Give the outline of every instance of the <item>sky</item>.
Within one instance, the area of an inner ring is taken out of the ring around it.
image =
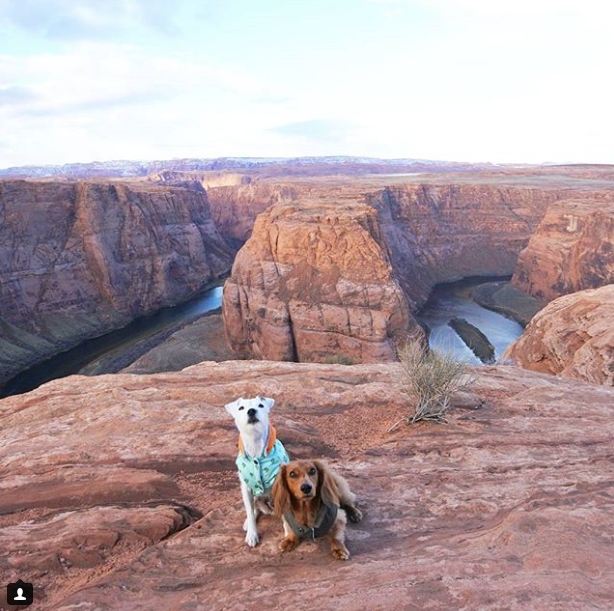
[[[281,157],[339,155],[502,163],[614,163],[614,80],[612,76],[614,3],[603,0],[163,0],[0,0],[0,167],[114,160],[159,160],[190,157]]]

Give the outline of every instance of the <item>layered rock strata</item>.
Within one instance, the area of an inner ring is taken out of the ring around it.
[[[204,192],[142,183],[110,182],[71,183],[22,181],[1,181],[0,186],[0,383],[19,371],[83,340],[125,325],[134,318],[183,301],[229,270],[234,253],[216,230]]]
[[[0,574],[6,584],[20,578],[34,583],[37,611],[190,609],[201,611],[276,609],[312,610],[333,611],[355,609],[453,609],[563,611],[611,609],[613,600],[611,581],[614,492],[611,475],[614,390],[507,367],[477,367],[471,395],[453,403],[448,424],[389,428],[412,409],[399,364],[344,366],[243,361],[220,364],[202,363],[178,373],[141,376],[72,377],[54,381],[28,394],[0,401],[0,504]],[[235,465],[237,431],[222,406],[231,400],[260,393],[277,399],[272,416],[279,434],[292,458],[323,457],[348,479],[366,518],[347,527],[347,545],[353,557],[344,564],[330,558],[327,541],[305,542],[295,551],[281,554],[277,546],[284,533],[280,521],[265,515],[259,522],[261,543],[255,550],[244,545],[244,516]],[[0,590],[0,606],[5,606],[5,587]]]
[[[520,253],[512,281],[513,285],[527,293],[543,300],[549,301],[562,295],[585,289],[600,287],[614,282],[614,200],[604,195],[600,198],[564,200],[550,206],[525,249]]]
[[[290,184],[262,182],[256,181],[233,186],[229,185],[213,186],[207,189],[211,212],[217,228],[224,237],[238,248],[246,241],[251,234],[257,215],[264,211],[272,205],[283,202],[287,203],[296,199],[298,195],[298,189]]]
[[[385,248],[380,239],[376,212],[372,207],[357,203],[328,205],[318,201],[302,200],[300,206],[278,204],[257,218],[252,236],[236,256],[231,275],[224,286],[223,313],[226,332],[230,347],[242,356],[278,360],[311,361],[321,362],[333,358],[347,358],[361,363],[394,359],[394,340],[406,331],[421,337],[422,331],[410,315],[407,300],[395,278]]]
[[[599,288],[581,291],[555,299],[534,317],[521,336],[507,349],[502,358],[512,360],[524,368],[614,387],[614,284]]]
[[[513,273],[518,255],[525,246],[549,204],[561,196],[561,190],[482,184],[445,184],[413,183],[388,188],[376,193],[367,194],[366,199],[377,209],[381,232],[385,238],[391,263],[410,301],[418,308],[423,304],[436,284],[456,281],[470,276],[505,276]]]
[[[525,245],[548,205],[561,194],[556,190],[464,184],[449,185],[412,183],[383,189],[357,183],[318,187],[305,183],[297,187],[292,203],[279,202],[258,217],[251,237],[238,254],[224,292],[224,317],[229,344],[241,356],[251,358],[321,361],[344,355],[358,363],[391,358],[391,338],[406,334],[418,337],[423,335],[409,312],[416,311],[427,299],[434,285],[471,276],[511,276],[519,252]]]

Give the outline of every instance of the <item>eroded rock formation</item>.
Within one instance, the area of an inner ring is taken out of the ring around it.
[[[515,367],[482,367],[472,370],[477,379],[471,395],[450,411],[448,426],[423,425],[386,431],[411,409],[399,364],[347,366],[240,361],[221,364],[203,363],[178,373],[141,376],[120,375],[56,380],[28,394],[0,401],[0,504],[0,573],[6,583],[21,578],[34,583],[37,611],[192,609],[196,611],[276,609],[319,610],[380,609],[455,609],[556,611],[609,610],[613,602],[611,580],[614,491],[611,474],[614,390],[532,373]],[[244,516],[235,467],[237,432],[222,406],[231,399],[260,393],[276,398],[273,421],[292,458],[323,457],[348,478],[366,516],[360,524],[347,526],[347,543],[353,557],[345,564],[329,558],[326,542],[306,543],[283,556],[276,547],[283,534],[280,522],[270,516],[260,519],[261,544],[252,550],[244,544]],[[0,588],[0,606],[4,606],[6,589]]]
[[[543,219],[532,236],[527,247],[520,254],[512,281],[513,285],[538,298],[549,301],[562,295],[589,288],[596,288],[614,282],[614,202],[611,196],[604,195],[585,200],[579,199],[563,200],[549,207]]]
[[[426,301],[434,285],[471,276],[500,276],[512,273],[518,255],[549,204],[561,195],[558,190],[466,184],[425,184],[416,182],[378,190],[369,184],[332,183],[324,187],[306,183],[297,184],[290,203],[280,202],[258,216],[252,236],[238,255],[224,293],[224,317],[230,345],[240,356],[255,358],[318,361],[343,356],[362,362],[391,358],[390,338],[404,334],[422,335],[411,315]]]
[[[599,288],[581,291],[555,299],[534,317],[521,336],[507,349],[502,358],[511,359],[524,368],[605,385],[614,386],[614,284]]]
[[[0,186],[0,383],[28,366],[88,338],[122,326],[137,316],[183,301],[229,270],[233,253],[215,228],[204,192],[154,185],[150,183],[104,182],[73,183],[23,181],[1,181]]]
[[[256,358],[321,362],[331,358],[345,358],[360,362],[384,361],[394,359],[394,339],[407,331],[421,337],[422,331],[410,315],[407,301],[398,283],[379,237],[376,210],[363,204],[324,204],[318,201],[302,200],[300,206],[280,203],[258,217],[251,237],[236,257],[231,276],[224,285],[223,312],[226,332],[231,348],[241,355]]]
[[[298,189],[290,184],[261,182],[257,181],[239,185],[224,185],[208,188],[208,198],[210,203],[212,215],[219,231],[225,238],[238,247],[242,245],[251,234],[256,217],[272,205],[281,202],[290,202],[297,197]]]
[[[485,184],[449,184],[413,183],[389,188],[367,195],[367,200],[378,209],[381,231],[385,237],[392,266],[409,298],[418,308],[426,301],[434,285],[473,276],[503,276],[512,274],[519,252],[524,248],[550,202],[556,201],[561,195],[560,190]]]

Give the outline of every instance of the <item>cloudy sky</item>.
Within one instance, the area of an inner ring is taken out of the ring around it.
[[[349,155],[502,162],[614,162],[614,80],[612,76],[614,3],[597,0],[157,0],[0,0],[0,167],[127,159],[151,160],[183,157]]]

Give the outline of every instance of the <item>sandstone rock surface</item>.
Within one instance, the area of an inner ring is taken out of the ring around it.
[[[241,356],[265,359],[321,362],[334,357],[344,357],[359,362],[392,360],[394,356],[394,338],[409,330],[420,337],[422,331],[410,315],[407,300],[395,279],[384,245],[380,240],[376,211],[366,204],[338,201],[333,203],[304,199],[299,205],[277,204],[258,217],[251,237],[237,255],[230,278],[225,282],[223,298],[224,324],[230,347]]]
[[[555,299],[536,315],[520,337],[507,349],[502,358],[511,359],[524,368],[614,387],[614,283],[604,287],[581,291]]]
[[[391,263],[411,303],[417,308],[424,304],[435,284],[457,281],[470,276],[504,276],[512,274],[519,253],[524,247],[543,216],[548,205],[561,197],[561,190],[554,188],[540,188],[491,184],[476,181],[475,183],[414,183],[389,187],[366,195],[367,201],[377,208],[380,228],[387,244]]]
[[[104,182],[72,183],[15,180],[0,182],[0,383],[19,371],[83,340],[125,325],[137,316],[183,301],[229,270],[234,253],[215,229],[205,193],[180,188],[159,186],[144,182]]]
[[[246,241],[251,234],[257,215],[273,205],[282,202],[290,202],[296,198],[298,191],[296,187],[289,184],[280,183],[260,182],[255,181],[245,184],[212,186],[207,190],[212,216],[220,233],[230,242],[240,246]]]
[[[546,611],[611,610],[614,600],[611,584],[614,528],[614,487],[611,479],[614,389],[546,376],[513,367],[478,367],[472,395],[450,412],[450,425],[419,425],[386,432],[410,408],[397,364],[347,366],[262,362],[229,362],[222,364],[204,363],[173,374],[72,377],[52,382],[26,395],[0,400],[0,463],[2,490],[0,573],[8,582],[20,577],[35,584],[37,611],[188,609],[206,611],[229,609],[366,610],[402,609]],[[277,398],[272,417],[291,457],[323,456],[348,478],[366,516],[360,524],[347,526],[347,543],[353,557],[345,564],[329,557],[325,543],[303,543],[296,551],[281,555],[276,548],[283,529],[271,516],[259,521],[262,543],[252,550],[244,544],[243,513],[235,470],[236,432],[222,405],[230,400],[259,393]],[[27,493],[42,485],[46,490],[42,504]]]
[[[178,330],[167,339],[144,354],[123,370],[124,373],[155,373],[169,371],[178,371],[186,367],[205,361],[221,361],[234,359],[233,354],[225,340],[223,321],[221,314],[211,314],[202,317]]]
[[[237,255],[231,277],[225,285],[223,313],[229,344],[241,357],[321,362],[333,358],[351,358],[355,363],[391,359],[391,339],[406,333],[415,337],[423,334],[411,315],[425,303],[434,285],[471,276],[511,276],[518,255],[550,203],[560,197],[560,190],[483,184],[409,183],[382,188],[370,183],[334,181],[320,185],[307,181],[298,181],[290,192],[291,203],[282,200],[259,215],[249,240]]]
[[[565,294],[614,283],[614,198],[604,192],[600,197],[594,196],[590,199],[572,199],[560,201],[550,206],[530,240],[528,246],[520,254],[512,280],[514,286],[538,298],[549,301]]]

